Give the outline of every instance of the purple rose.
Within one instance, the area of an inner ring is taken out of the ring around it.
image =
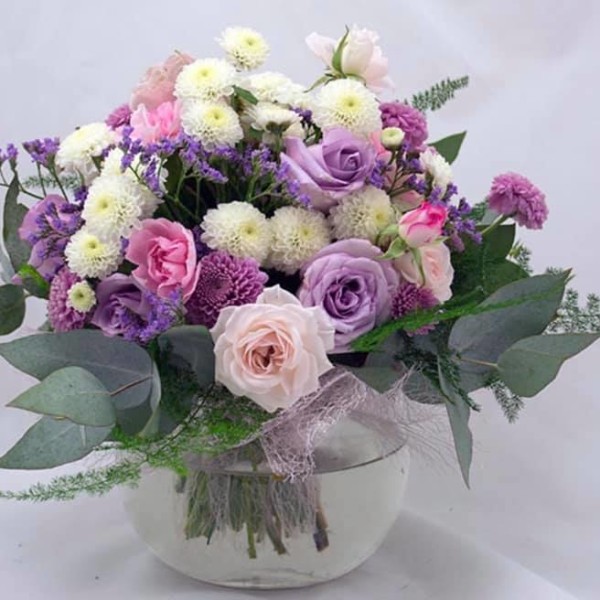
[[[70,238],[81,226],[80,208],[76,205],[70,203],[60,195],[48,195],[34,205],[26,214],[18,232],[21,239],[30,244],[32,248],[29,264],[38,270],[41,275],[50,281],[64,264],[64,250]]]
[[[350,350],[350,342],[390,317],[393,295],[399,284],[399,278],[390,261],[381,261],[382,251],[364,239],[349,239],[336,242],[317,253],[301,270],[303,281],[298,293],[298,297],[304,306],[322,306],[331,319],[336,331],[335,340],[335,352],[345,352]]]
[[[91,320],[92,324],[98,327],[108,336],[125,335],[141,322],[146,320],[151,308],[145,299],[143,290],[132,277],[117,273],[101,281],[96,288],[97,307]]]
[[[282,164],[290,166],[290,177],[299,182],[302,193],[308,194],[314,207],[323,211],[327,211],[346,195],[362,188],[375,165],[376,151],[369,142],[355,137],[345,129],[337,128],[325,132],[322,143],[308,146],[298,137],[289,137],[286,141],[286,152],[281,155]]]

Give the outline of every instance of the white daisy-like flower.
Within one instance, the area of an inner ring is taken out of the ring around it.
[[[323,214],[319,212],[293,206],[286,206],[276,210],[270,221],[272,232],[271,252],[269,258],[269,265],[288,274],[293,274],[309,259],[320,250],[331,242],[330,229]]]
[[[67,306],[81,313],[87,313],[96,305],[96,294],[88,281],[81,281],[74,284],[67,292]]]
[[[252,128],[262,131],[284,131],[294,125],[300,124],[301,120],[300,116],[295,112],[289,109],[274,103],[261,101],[247,110],[247,114],[249,122]]]
[[[233,91],[233,87],[237,80],[237,73],[234,67],[224,59],[208,58],[198,60],[183,67],[176,80],[174,93],[176,97],[182,100],[194,99],[213,102],[231,95]]]
[[[82,126],[62,140],[56,155],[56,164],[61,168],[69,172],[79,172],[88,182],[97,172],[93,159],[100,156],[105,148],[116,142],[116,134],[104,123],[97,122]]]
[[[315,100],[313,111],[313,119],[316,124],[323,129],[328,129],[336,127],[344,127],[356,135],[366,137],[373,132],[381,128],[381,117],[377,97],[365,87],[361,82],[350,79],[338,79],[322,87]]]
[[[181,116],[182,126],[186,133],[198,139],[205,147],[210,148],[227,145],[232,146],[243,138],[243,132],[238,115],[230,106],[224,103],[206,103],[198,101],[191,101],[184,104]]]
[[[249,70],[254,69],[262,65],[268,57],[269,51],[269,46],[263,36],[254,30],[249,28],[241,27],[229,27],[223,31],[220,38],[217,40],[226,53],[228,60],[240,70]]]
[[[73,235],[65,249],[66,260],[70,270],[81,277],[96,278],[102,279],[116,271],[122,260],[121,246],[120,241],[115,239],[103,240],[89,231],[86,226]]]
[[[295,83],[285,75],[277,72],[263,72],[248,77],[241,85],[249,90],[259,101],[276,103],[293,106],[302,106],[305,100],[306,94],[302,85]]]
[[[208,210],[201,224],[203,233],[200,239],[212,249],[225,251],[234,256],[253,258],[263,265],[269,253],[271,241],[271,226],[267,219],[257,208],[246,202],[235,201],[230,203],[220,204],[217,208]]]
[[[399,149],[405,137],[405,132],[401,129],[397,127],[387,127],[382,130],[380,138],[381,143],[384,148],[388,150],[394,150]]]
[[[108,175],[102,174],[94,180],[89,189],[87,198],[82,212],[82,216],[89,231],[103,239],[126,237],[130,230],[139,223],[142,213],[139,191],[139,187],[125,175]]]
[[[447,187],[451,182],[453,177],[452,170],[450,165],[443,156],[431,148],[428,148],[420,154],[420,161],[423,168],[432,178],[434,186],[439,186],[444,193]]]
[[[330,220],[334,236],[338,239],[347,239],[356,238],[367,239],[375,244],[378,234],[395,220],[395,214],[389,197],[386,192],[373,186],[366,187],[346,197],[330,210]]]

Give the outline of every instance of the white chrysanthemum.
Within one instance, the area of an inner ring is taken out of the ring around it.
[[[315,211],[310,211],[300,207],[286,206],[276,210],[270,221],[272,233],[271,252],[269,258],[269,265],[285,273],[292,274],[299,270],[303,263],[309,259],[320,250],[329,244],[331,240],[329,227],[323,214]]]
[[[374,244],[379,233],[386,227],[394,222],[395,214],[389,196],[382,190],[372,186],[368,186],[346,197],[331,209],[329,218],[333,229],[334,236],[338,239],[346,239],[355,238],[368,239]]]
[[[72,285],[67,294],[67,306],[81,313],[87,313],[96,305],[96,295],[90,284],[86,281],[81,281]]]
[[[276,103],[294,106],[303,106],[304,100],[306,95],[303,86],[294,82],[286,76],[280,73],[274,72],[265,72],[253,75],[247,78],[243,85],[247,89],[260,101]]]
[[[238,115],[230,106],[224,103],[207,103],[196,101],[185,102],[182,112],[181,119],[183,128],[186,133],[198,139],[207,148],[226,145],[234,145],[243,138],[243,132]]]
[[[287,129],[294,125],[300,124],[301,118],[296,112],[273,103],[260,101],[255,105],[249,108],[247,113],[250,124],[252,128],[262,131],[282,131]]]
[[[233,94],[233,87],[237,79],[237,74],[235,68],[225,60],[212,58],[198,60],[185,66],[181,71],[176,80],[174,93],[176,97],[182,100],[193,99],[213,102]]]
[[[219,205],[217,209],[209,209],[202,222],[201,227],[204,231],[200,239],[212,249],[225,251],[234,256],[253,258],[263,265],[268,255],[271,242],[271,227],[265,216],[255,207],[245,202],[235,201],[233,202]]]
[[[424,170],[431,175],[434,185],[440,187],[444,193],[448,185],[452,180],[452,170],[450,165],[443,156],[431,148],[428,148],[420,154],[420,161]]]
[[[56,155],[56,164],[61,168],[71,172],[79,172],[87,181],[97,172],[92,158],[101,155],[102,151],[116,141],[116,134],[104,123],[97,122],[80,127],[62,140]]]
[[[316,124],[323,129],[327,129],[335,127],[343,127],[357,135],[366,137],[373,132],[381,128],[381,117],[378,102],[374,94],[358,81],[350,79],[340,79],[323,86],[315,100],[313,114],[313,119]]]
[[[162,202],[148,187],[140,182],[137,175],[144,167],[140,162],[139,156],[135,157],[131,167],[123,171],[121,166],[121,162],[124,155],[123,151],[118,148],[111,150],[104,161],[101,173],[102,176],[123,177],[135,186],[135,192],[138,197],[138,203],[141,208],[140,218],[147,218],[151,217]],[[163,189],[166,176],[165,171],[162,171],[160,184]]]
[[[268,57],[269,51],[269,46],[263,36],[254,30],[249,28],[239,27],[229,27],[223,31],[220,38],[217,40],[226,53],[229,61],[241,70],[249,70],[254,69],[262,65]]]
[[[81,277],[98,278],[105,278],[116,270],[122,261],[120,240],[103,240],[90,232],[88,228],[84,227],[73,235],[65,249],[66,260],[70,270]]]
[[[380,140],[383,147],[388,150],[394,150],[399,149],[405,137],[405,132],[401,129],[397,127],[387,127],[382,130]]]
[[[88,231],[104,239],[126,237],[131,229],[138,224],[142,214],[142,207],[140,202],[139,187],[125,175],[108,175],[102,174],[94,180],[89,189],[87,198],[81,216],[85,220]]]

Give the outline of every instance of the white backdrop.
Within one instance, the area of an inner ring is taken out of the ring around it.
[[[461,192],[474,202],[482,198],[495,174],[511,169],[526,174],[546,192],[551,214],[544,232],[524,232],[521,237],[534,252],[534,267],[571,266],[577,274],[576,285],[583,293],[600,289],[596,242],[600,225],[598,193],[597,144],[600,137],[598,61],[600,54],[600,3],[594,0],[424,0],[409,2],[344,0],[324,1],[229,0],[221,2],[133,0],[105,0],[98,2],[18,0],[0,8],[1,78],[0,144],[42,136],[65,134],[75,126],[103,118],[113,107],[128,99],[128,92],[147,66],[160,60],[176,48],[200,57],[219,54],[214,38],[228,24],[246,24],[263,32],[273,46],[268,68],[283,71],[308,84],[319,75],[320,64],[303,45],[304,36],[314,30],[334,36],[354,22],[380,31],[401,99],[449,75],[471,75],[471,86],[429,120],[432,140],[466,128],[469,132],[454,173]],[[419,467],[412,470],[407,502],[410,509],[493,548],[581,598],[600,598],[600,472],[596,459],[600,454],[600,345],[569,363],[555,383],[528,405],[517,425],[507,425],[492,397],[482,395],[483,413],[472,418],[477,445],[471,491],[465,490],[457,473]],[[3,410],[0,420],[0,452],[13,443],[30,418],[15,411]],[[0,367],[0,398],[4,404],[27,382],[3,363]],[[0,488],[20,487],[37,479],[38,474],[0,473]],[[0,503],[0,538],[9,527],[9,508]],[[25,520],[29,512],[21,508],[17,513]],[[5,566],[12,558],[0,554]],[[41,321],[41,311],[29,323]]]

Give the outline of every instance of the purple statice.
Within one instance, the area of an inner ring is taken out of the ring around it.
[[[371,185],[380,189],[384,188],[387,181],[386,178],[386,173],[389,167],[388,161],[384,159],[376,159],[373,169],[367,178],[367,182]]]
[[[224,252],[213,252],[203,257],[200,261],[200,274],[196,288],[186,305],[187,313],[186,317],[188,322],[205,326],[210,328],[214,326],[222,309],[228,306],[237,306],[254,302],[263,290],[268,278],[264,272],[260,271],[258,263],[254,259],[234,257]]]
[[[399,102],[386,102],[380,104],[381,118],[383,127],[396,127],[401,129],[405,134],[405,141],[411,151],[419,149],[424,143],[428,136],[427,122],[424,114],[418,110],[406,104]]]
[[[37,139],[29,141],[23,143],[23,147],[35,163],[46,168],[49,168],[53,166],[54,158],[58,150],[60,143],[59,138],[45,138],[43,139]]]
[[[438,301],[431,291],[425,288],[419,288],[415,284],[404,281],[398,287],[392,299],[392,317],[398,319],[420,310],[428,310],[438,305]],[[410,335],[420,335],[427,334],[436,326],[432,325],[427,325],[411,332],[406,332]]]
[[[83,328],[86,322],[87,314],[77,311],[70,305],[68,294],[73,285],[82,281],[79,277],[73,273],[65,266],[56,274],[51,283],[47,308],[49,322],[54,331],[59,332],[65,332]]]
[[[82,206],[87,198],[88,194],[88,187],[84,185],[75,188],[74,193],[74,202],[79,205]]]
[[[511,172],[495,176],[488,198],[488,205],[490,209],[502,215],[513,218],[520,225],[530,229],[541,229],[548,216],[548,210],[545,200],[545,195],[527,178],[519,174]]]
[[[9,143],[5,150],[0,149],[0,166],[4,163],[8,161],[13,169],[16,167],[18,156],[18,150],[14,144]]]
[[[144,292],[143,297],[149,308],[145,324],[137,328],[133,328],[125,335],[126,339],[144,344],[146,344],[181,321],[183,313],[182,295],[181,290],[174,290],[166,297],[162,297],[147,291]]]
[[[461,252],[464,250],[464,243],[461,237],[466,236],[470,238],[476,243],[481,243],[482,239],[481,234],[477,229],[477,223],[472,217],[472,208],[465,198],[461,198],[458,205],[448,205],[448,217],[444,229],[444,233],[449,239],[451,247],[454,251]]]
[[[132,112],[128,104],[123,104],[114,109],[108,116],[105,121],[106,125],[108,125],[111,129],[115,130],[121,127],[125,126],[129,126]]]
[[[193,237],[196,250],[196,255],[198,259],[202,258],[211,252],[210,248],[207,244],[202,241],[201,237],[204,232],[201,226],[197,225],[192,230]]]

